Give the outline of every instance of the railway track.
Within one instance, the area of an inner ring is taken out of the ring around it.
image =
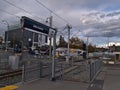
[[[22,69],[18,69],[20,70],[16,70],[14,71],[8,72],[1,74],[0,75],[0,83],[4,83],[3,82],[6,84],[7,82],[7,84],[11,84],[12,81],[12,85],[14,83],[21,82],[22,78]],[[60,67],[62,67],[58,65],[56,68],[56,78],[60,78],[62,74],[65,74],[70,72],[76,69],[78,67],[76,66],[68,67],[64,66],[66,67],[63,66],[63,70],[62,71]],[[39,66],[38,68],[34,68],[30,67],[28,69],[27,67],[25,74],[26,72],[26,76],[24,76],[29,78],[27,79],[30,79],[34,77],[39,78],[35,76],[37,74],[33,73],[37,71],[38,73],[40,70]],[[42,69],[42,76],[40,77],[45,78],[49,78],[51,75],[50,71],[50,67],[45,65],[44,65]]]
[[[8,72],[1,74],[0,75],[0,80],[11,77],[22,75],[22,70],[20,68],[19,70],[15,70],[15,71]]]
[[[13,78],[17,76],[21,76],[20,75],[22,76],[22,69],[18,69],[20,70],[16,70],[14,71],[8,72],[1,74],[0,75],[0,80],[8,78]],[[43,77],[47,77],[49,73],[46,73],[49,71],[45,71],[47,72],[43,74]],[[31,72],[35,70],[38,70],[36,69],[32,69],[27,71],[28,73],[30,71]],[[56,69],[56,73],[59,73],[60,71],[60,69]],[[47,67],[46,66],[42,69],[45,70]]]

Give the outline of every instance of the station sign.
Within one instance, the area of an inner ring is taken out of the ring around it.
[[[22,28],[27,28],[33,31],[34,32],[38,32],[48,35],[49,33],[50,27],[46,25],[36,21],[25,16],[22,16],[21,21]]]

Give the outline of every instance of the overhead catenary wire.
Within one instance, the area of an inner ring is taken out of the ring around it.
[[[12,16],[14,16],[19,19],[21,18],[21,17],[9,12],[1,9],[0,10],[1,11],[8,14]],[[57,27],[58,26],[53,25],[56,29]],[[57,32],[61,32],[63,31],[59,31]],[[60,29],[62,29],[61,27]],[[60,28],[58,28],[58,29],[59,29]]]
[[[43,20],[43,19],[35,15],[34,15],[28,11],[20,7],[19,7],[12,3],[6,0],[3,1],[21,10],[28,14],[32,15],[30,16],[35,16],[35,17],[40,19]],[[48,6],[46,6],[39,1],[38,0],[34,0],[41,5],[52,13],[58,17],[62,20],[66,22],[66,23],[70,23],[69,22],[60,16],[58,15],[54,12],[48,8],[46,7]]]
[[[18,16],[7,11],[0,9],[0,11],[1,11],[8,14],[12,16],[16,16],[18,18],[22,18]]]
[[[16,18],[16,19],[20,19],[21,17],[9,12],[4,10],[0,9],[0,11],[9,15],[17,17]],[[2,22],[2,19],[1,20]],[[2,23],[1,22],[1,24],[2,24]]]
[[[59,16],[59,15],[55,13],[51,10],[38,0],[34,0],[38,2],[47,9],[52,13],[54,14],[63,20],[67,22],[69,21],[67,21],[63,18]],[[16,6],[15,7],[20,9],[26,12],[27,13],[31,14],[31,13],[24,9],[15,5],[14,4],[9,2],[10,1],[4,0],[6,2],[12,5],[12,6]]]
[[[19,7],[12,3],[6,0],[3,1],[9,4],[9,5],[14,6],[14,7],[19,9],[32,16],[36,16],[35,17],[45,21],[45,20],[35,15],[34,15],[28,11],[20,7]],[[14,15],[15,17],[15,15],[8,12],[4,11],[5,12],[11,15]],[[54,25],[53,25],[53,26],[57,27]],[[16,16],[18,17],[17,14]],[[4,10],[0,10],[2,11]]]
[[[40,19],[43,20],[43,19],[35,15],[34,15],[28,11],[18,6],[17,6],[14,4],[6,0],[3,1],[9,4],[9,5],[14,6],[14,7],[19,9],[32,16],[36,16],[35,17]],[[68,21],[63,18],[62,17],[58,15],[54,12],[48,8],[43,4],[39,1],[37,0],[35,0],[35,1],[47,9],[52,13],[61,19],[68,24]],[[20,18],[20,17],[16,15],[3,10],[0,10],[8,14],[13,15]],[[53,25],[53,26],[57,27],[54,25]],[[62,32],[61,30],[60,32]],[[45,21],[45,20],[44,19],[44,21]]]
[[[0,11],[1,11],[8,14],[16,17],[20,19],[21,17],[16,15],[4,10],[0,9]],[[57,32],[64,36],[64,33],[62,33],[65,29],[64,28],[62,29],[61,27],[62,31],[59,31]],[[56,27],[55,24],[54,26]],[[66,36],[65,38],[67,38]],[[59,29],[59,28],[58,27],[58,29]]]
[[[83,34],[83,33],[79,31],[75,33],[72,33],[74,34],[70,37],[73,37],[77,34],[79,34],[79,32]]]
[[[9,5],[14,6],[14,7],[19,9],[30,15],[35,17],[41,20],[43,20],[43,19],[35,15],[34,15],[28,11],[18,6],[17,6],[14,4],[6,0],[3,1],[9,4]]]
[[[35,0],[37,3],[41,5],[49,11],[55,15],[68,24],[69,24],[69,22],[60,16],[50,9],[48,7],[38,0]]]

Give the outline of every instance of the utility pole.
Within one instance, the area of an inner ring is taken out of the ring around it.
[[[86,50],[87,58],[88,59],[89,54],[88,50],[89,52],[89,44],[88,46],[89,42],[89,37],[87,35],[87,43],[86,48],[87,46]]]
[[[49,36],[49,60],[51,60],[52,59],[52,76],[51,76],[51,79],[52,81],[55,81],[55,55],[56,55],[56,33],[57,33],[57,30],[55,30],[55,32],[53,36],[52,35]],[[53,23],[53,16],[51,16],[47,18],[46,23],[48,23],[49,22],[49,27],[50,27],[49,33],[51,31],[51,28],[52,28],[52,23]],[[51,47],[51,44],[52,44],[52,37],[53,37],[53,58],[52,58],[52,47]],[[50,34],[52,34],[50,33]]]
[[[51,61],[51,57],[52,53],[51,55],[52,49],[51,45],[52,41],[51,36],[49,38],[50,43],[49,44],[49,57]],[[52,28],[53,17],[51,15],[49,18],[49,26]]]
[[[73,28],[69,25],[67,25],[68,33],[68,56],[66,62],[69,63],[70,53],[70,29],[71,29]]]
[[[52,40],[52,36],[50,34],[49,41],[50,41],[49,44],[49,59],[51,60],[52,58],[52,73],[51,80],[54,81],[56,80],[55,75],[55,62],[56,48],[56,35],[57,31],[56,30],[53,36],[53,58],[52,55],[52,46],[51,48]],[[49,19],[49,25],[51,29],[52,27],[53,17],[51,16],[47,19]]]
[[[6,52],[8,48],[8,42],[9,30],[9,23],[5,20],[3,20],[1,21],[7,24],[7,29],[8,29],[6,33]]]
[[[108,43],[108,52],[110,52],[109,45],[109,37],[107,37]]]
[[[52,79],[50,80],[55,81],[56,80],[55,75],[55,68],[56,64],[55,60],[56,54],[56,35],[57,31],[56,29],[53,37],[53,53],[52,66]]]

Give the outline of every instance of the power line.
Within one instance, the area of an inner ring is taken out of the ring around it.
[[[28,11],[20,7],[19,7],[12,3],[6,0],[3,1],[21,10],[25,12],[26,13],[31,14],[29,15],[34,16],[42,20],[43,20],[43,19],[35,15],[34,15]]]
[[[8,14],[12,16],[14,16],[20,19],[21,17],[16,15],[4,10],[0,9],[0,11],[1,11]],[[63,31],[59,31],[57,32],[62,32],[66,29],[63,29]],[[56,28],[57,28],[54,24],[53,26]],[[59,27],[58,29],[60,29]],[[62,28],[61,27],[61,29],[62,29]]]
[[[5,2],[15,7],[16,8],[17,8],[31,15],[32,17],[33,15],[33,14],[26,10],[20,7],[19,7],[12,3],[6,0],[4,0]],[[36,17],[44,21],[45,21],[45,20],[39,17],[34,15]],[[5,12],[11,15],[15,15],[8,12],[4,11]],[[52,13],[56,14],[53,12],[52,12]],[[54,25],[53,25],[53,26],[57,27]],[[16,16],[18,17],[17,14]],[[47,7],[46,6],[46,8],[47,8]],[[2,11],[3,11],[3,10],[2,9]],[[49,9],[49,11],[50,11],[50,10]],[[62,19],[63,19],[63,18],[62,17]]]
[[[80,31],[79,31],[75,33],[70,37],[76,36],[74,35],[79,34]]]
[[[20,19],[21,17],[16,15],[4,10],[0,9],[0,11],[1,11],[8,14],[12,16],[14,16]],[[58,27],[54,25],[53,25],[56,29]],[[57,32],[61,32],[63,31],[59,31]],[[60,29],[59,27],[58,29]]]
[[[19,7],[12,3],[6,0],[3,1],[11,5],[11,6],[15,6],[14,7],[19,9],[25,12],[26,13],[31,14],[29,15],[33,16],[33,14],[26,10],[20,7]],[[34,1],[36,1],[41,5],[47,9],[52,13],[56,15],[58,17],[65,21],[67,23],[69,22],[67,21],[58,15],[48,8],[43,4],[37,0]],[[17,17],[20,18],[20,17],[14,14],[8,12],[0,9],[2,11],[6,13]],[[34,15],[36,17],[42,20],[43,20],[43,19],[39,17]],[[54,25],[53,25],[53,26],[57,27]],[[44,19],[44,21],[45,21],[45,20]],[[61,30],[61,32],[62,32],[62,31]]]
[[[35,0],[37,3],[41,5],[52,13],[64,21],[69,24],[69,22],[54,12],[45,5],[38,0]]]
[[[35,0],[36,2],[40,4],[47,9],[52,13],[67,23],[70,23],[68,21],[58,15],[48,8],[43,4],[39,1],[37,0]],[[26,10],[20,7],[19,7],[12,3],[6,0],[4,0],[5,2],[21,10],[31,15],[32,17],[33,15],[33,14]],[[42,20],[43,20],[43,19],[35,15],[34,16],[36,17]],[[53,26],[57,27],[54,25],[53,25]],[[44,19],[44,21],[45,21],[45,20]]]
[[[20,18],[20,17],[14,14],[8,12],[4,10],[0,9],[0,11],[1,11],[10,15],[15,16],[18,18]]]

